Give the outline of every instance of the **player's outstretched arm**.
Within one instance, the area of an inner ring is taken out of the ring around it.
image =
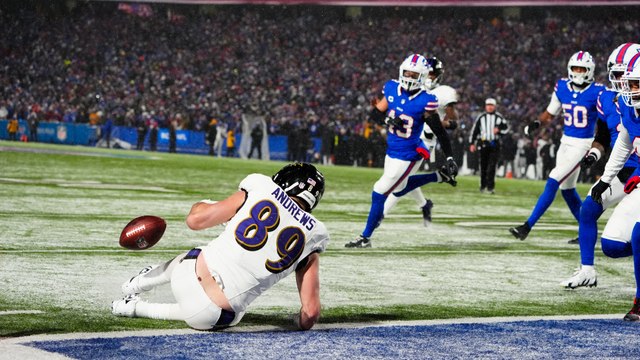
[[[296,271],[296,278],[301,304],[300,312],[296,317],[296,325],[302,330],[310,330],[319,319],[321,310],[320,293],[319,264],[319,256],[317,252],[309,255],[307,264],[301,269]]]
[[[195,203],[192,207],[186,219],[186,223],[189,228],[193,230],[203,230],[223,223],[232,218],[243,204],[246,198],[246,193],[243,191],[238,191],[220,202],[207,202],[203,201]]]

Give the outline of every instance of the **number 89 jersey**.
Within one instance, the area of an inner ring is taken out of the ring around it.
[[[325,226],[311,214],[304,211],[269,177],[259,174],[251,174],[241,181],[239,188],[247,193],[246,201],[228,223],[220,236],[202,249],[211,273],[218,276],[224,292],[235,312],[244,311],[253,300],[276,283],[293,272],[299,263],[315,252],[323,252],[329,240],[329,236]]]
[[[392,117],[399,117],[403,122],[402,128],[397,128],[390,125],[387,137],[387,154],[392,158],[409,161],[414,161],[421,158],[415,149],[423,143],[420,138],[424,123],[424,115],[425,111],[435,111],[438,107],[438,101],[435,95],[426,92],[422,90],[412,95],[402,89],[397,80],[390,80],[385,85],[383,89],[383,93],[389,105],[387,112],[387,116]]]
[[[598,96],[605,88],[602,84],[594,83],[579,91],[574,90],[570,83],[569,79],[564,78],[557,81],[554,91],[551,102],[546,110],[550,113],[557,116],[561,108],[563,112],[564,134],[576,138],[588,139],[594,137],[597,120],[597,104]]]

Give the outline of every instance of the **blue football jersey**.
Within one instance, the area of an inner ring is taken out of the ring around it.
[[[611,142],[610,146],[613,147],[618,137],[620,129],[621,119],[620,111],[618,107],[617,92],[607,89],[600,93],[598,100],[597,107],[599,118],[605,121],[611,138]],[[627,167],[637,167],[638,163],[638,158],[635,156],[631,156],[624,166]]]
[[[403,121],[403,125],[400,129],[392,126],[388,127],[387,140],[387,155],[393,158],[410,161],[420,160],[420,156],[416,150],[419,146],[424,147],[420,138],[421,133],[424,123],[424,116],[425,111],[436,111],[438,106],[438,101],[435,95],[426,92],[422,90],[413,95],[403,90],[397,80],[390,80],[384,86],[383,93],[389,105],[387,112],[387,116],[392,117],[398,117]]]
[[[630,155],[638,160],[640,153],[640,117],[637,116],[634,108],[627,106],[622,100],[618,104],[620,110],[622,123],[627,130],[629,134],[629,140],[632,145],[634,149],[634,154]],[[627,164],[625,162],[625,167]]]
[[[564,134],[568,136],[579,138],[592,138],[594,137],[598,114],[596,109],[598,96],[605,88],[602,84],[597,83],[593,83],[581,91],[574,91],[571,86],[569,79],[564,78],[557,81],[554,91],[562,106],[564,121]]]

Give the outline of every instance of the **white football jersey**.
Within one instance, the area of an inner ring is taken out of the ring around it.
[[[445,85],[441,85],[428,92],[435,94],[438,99],[438,107],[437,111],[442,121],[445,117],[445,108],[450,104],[459,102],[458,95],[456,90],[449,86]]]
[[[239,312],[245,311],[246,307],[261,294],[283,278],[294,272],[299,262],[314,252],[324,252],[330,237],[325,226],[311,214],[304,211],[269,177],[261,174],[251,174],[240,183],[239,189],[246,191],[247,197],[245,202],[227,224],[223,232],[215,239],[202,249],[210,271],[219,282],[234,311]]]
[[[441,120],[445,119],[446,113],[445,108],[450,104],[459,102],[458,95],[455,89],[447,85],[440,85],[435,88],[428,91],[437,96],[438,104],[437,112]],[[435,148],[437,140],[433,132],[428,125],[425,124],[422,131],[421,138],[429,150],[431,156],[428,162],[435,162]]]

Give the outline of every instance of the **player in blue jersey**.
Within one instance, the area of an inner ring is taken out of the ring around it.
[[[619,102],[621,121],[618,138],[614,146],[602,177],[591,189],[591,195],[594,201],[602,203],[604,194],[610,193],[611,185],[619,173],[626,165],[629,157],[640,157],[640,53],[636,53],[629,62],[626,73],[622,76],[620,96],[624,100]],[[606,225],[601,238],[603,254],[613,258],[633,256],[634,269],[636,285],[636,293],[632,309],[625,315],[624,320],[629,321],[640,321],[640,191],[638,187],[640,180],[640,169],[636,168],[635,172],[629,177],[624,188],[626,195],[614,210]]]
[[[458,115],[455,109],[455,105],[458,101],[458,95],[455,89],[447,85],[440,84],[444,73],[444,65],[442,61],[434,57],[426,58],[430,69],[425,85],[425,90],[437,97],[438,101],[438,105],[437,112],[444,128],[448,130],[454,130],[457,126]],[[432,220],[432,215],[431,211],[434,205],[431,199],[425,199],[421,188],[416,188],[408,192],[402,191],[398,197],[395,193],[391,193],[385,201],[383,214],[386,217],[392,209],[398,202],[400,198],[406,196],[414,199],[422,214],[424,227],[430,227]],[[421,138],[430,153],[430,158],[425,160],[425,163],[435,164],[435,150],[437,142],[436,136],[428,125],[425,124],[421,136]],[[458,186],[454,178],[446,182],[452,186]],[[439,180],[432,174],[429,182],[435,182]]]
[[[344,245],[348,248],[358,248],[371,247],[371,236],[374,230],[382,221],[385,201],[391,193],[397,196],[401,196],[420,186],[432,181],[454,181],[458,168],[452,157],[450,140],[441,123],[439,116],[436,111],[438,107],[438,99],[424,90],[430,69],[425,57],[415,53],[406,58],[399,67],[399,80],[391,80],[385,83],[383,90],[384,97],[376,103],[370,115],[371,120],[388,125],[387,144],[383,175],[374,185],[372,195],[372,202],[364,231],[356,239]],[[431,174],[415,174],[424,159],[429,159],[430,153],[420,137],[425,123],[429,125],[436,135],[448,159],[446,164],[441,171]],[[423,197],[424,205],[428,204]]]
[[[594,83],[595,64],[591,55],[584,51],[579,51],[571,56],[567,66],[568,78],[561,79],[557,82],[550,102],[546,110],[534,121],[525,128],[525,133],[530,136],[536,129],[551,122],[562,110],[563,116],[564,132],[556,157],[556,165],[550,173],[545,188],[527,221],[522,225],[508,229],[512,235],[523,241],[528,235],[531,229],[552,203],[559,188],[563,197],[574,217],[578,220],[581,204],[581,200],[576,190],[576,185],[579,174],[581,160],[589,150],[593,141],[597,119],[597,100],[600,93],[604,88],[603,84]]]
[[[597,203],[589,194],[584,200],[581,207],[579,219],[579,234],[578,238],[581,256],[581,267],[569,278],[561,282],[562,286],[566,288],[588,287],[597,286],[597,275],[594,265],[594,251],[597,240],[597,221],[605,210],[621,201],[624,196],[624,185],[638,165],[637,159],[634,155],[627,162],[611,183],[611,190],[602,194],[601,201]],[[606,89],[600,94],[597,107],[599,116],[598,117],[596,137],[589,152],[582,160],[583,167],[590,167],[600,159],[606,148],[613,146],[617,140],[621,121],[618,106],[618,93],[621,89],[620,82],[628,64],[632,57],[640,52],[640,44],[626,43],[620,45],[610,54],[607,65],[611,89]]]

